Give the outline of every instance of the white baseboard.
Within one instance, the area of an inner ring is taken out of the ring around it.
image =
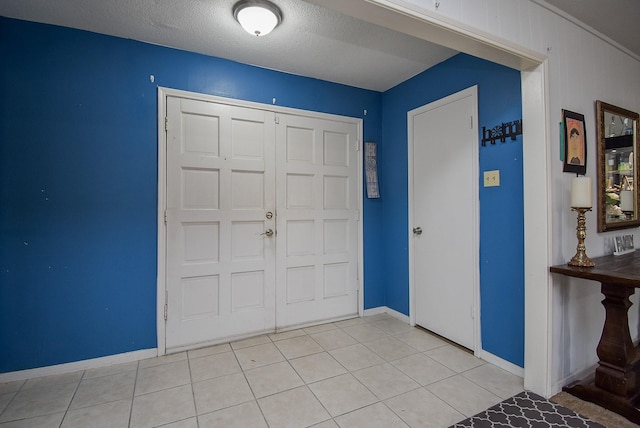
[[[408,316],[401,313],[385,306],[373,308],[364,310],[364,316],[370,316],[379,314],[383,314],[385,313],[401,321],[406,322],[408,325],[410,321]]]
[[[39,377],[68,373],[118,364],[136,361],[155,357],[159,354],[156,347],[151,349],[141,350],[92,359],[63,364],[5,373],[0,373],[0,383],[3,383]]]
[[[476,357],[480,358],[485,361],[494,365],[504,370],[521,378],[524,378],[524,368],[521,367],[486,351],[481,349],[475,353]]]
[[[584,369],[574,373],[566,377],[555,382],[551,385],[550,396],[556,395],[557,393],[561,392],[563,387],[577,381],[584,379],[595,372],[595,370],[598,366],[598,362],[594,363],[595,364]]]
[[[577,381],[583,380],[593,374],[599,365],[599,362],[596,360],[586,367],[571,374],[561,379],[554,381],[551,385],[550,392],[550,396],[556,395],[557,393],[561,392],[563,387],[571,384]],[[640,347],[640,342],[637,337],[632,340],[634,347]]]
[[[385,307],[375,307],[377,308],[366,309],[364,310],[363,315],[366,316],[370,316],[379,314],[383,314],[387,312],[387,308]]]
[[[130,352],[92,359],[57,365],[12,372],[4,373],[0,373],[0,383],[3,383],[45,376],[55,375],[96,368],[117,364],[141,360],[158,356],[158,352],[157,348],[143,350]],[[524,369],[516,365],[483,350],[481,350],[475,354],[478,357],[519,377],[524,377]],[[378,307],[364,310],[364,316],[370,316],[385,313],[403,322],[409,324],[410,320],[408,316],[385,306]],[[555,391],[553,395],[561,390],[562,386],[582,378],[587,374],[594,370],[590,368],[564,379],[551,387]]]

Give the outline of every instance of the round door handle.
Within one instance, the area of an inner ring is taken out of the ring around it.
[[[423,232],[421,227],[417,227],[413,228],[413,233],[416,235],[421,235],[422,233]]]

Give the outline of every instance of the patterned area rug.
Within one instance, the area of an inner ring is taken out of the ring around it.
[[[507,428],[516,427],[539,428],[555,427],[560,428],[606,428],[602,425],[592,421],[564,407],[549,401],[533,393],[524,391],[480,413],[454,425],[449,428],[461,428],[465,427],[482,428]]]

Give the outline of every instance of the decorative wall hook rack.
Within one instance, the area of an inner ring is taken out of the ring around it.
[[[483,126],[482,130],[483,134],[482,142],[482,146],[486,146],[487,141],[495,145],[497,139],[504,143],[508,137],[515,141],[517,136],[522,134],[522,119],[509,122],[503,123],[492,128],[491,130]]]

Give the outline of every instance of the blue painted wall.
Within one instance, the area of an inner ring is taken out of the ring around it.
[[[8,19],[0,18],[0,247],[0,373],[69,362],[156,347],[157,157],[157,85],[270,104],[275,96],[278,105],[356,117],[364,116],[364,137],[368,140],[380,140],[380,93],[267,70],[210,57],[92,33]],[[365,200],[364,211],[365,244],[366,308],[384,305],[384,288],[380,272],[381,244],[379,235],[381,202]]]
[[[407,112],[411,110],[472,86],[478,85],[480,141],[482,125],[488,128],[522,117],[520,75],[518,71],[463,54],[459,54],[384,93],[382,98],[383,142],[381,166],[384,226],[382,230],[385,247],[385,261],[386,305],[404,314],[409,312],[408,261],[408,207]],[[524,363],[524,275],[522,141],[521,135],[517,140],[480,147],[479,172],[481,177],[484,170],[500,169],[501,187],[480,188],[480,263],[481,325],[482,343],[485,350],[522,367]]]
[[[475,84],[480,84],[480,125],[490,126],[520,116],[520,80],[517,72],[461,54],[383,94],[258,68],[206,56],[96,34],[0,17],[0,262],[0,373],[62,363],[156,347],[157,85],[268,104],[276,97],[277,105],[364,118],[364,141],[377,141],[382,199],[364,199],[364,308],[388,306],[408,315],[406,111]],[[480,170],[501,169],[501,188],[481,189],[481,277],[483,342],[486,350],[522,366],[523,348],[522,174],[520,141],[480,149]]]

